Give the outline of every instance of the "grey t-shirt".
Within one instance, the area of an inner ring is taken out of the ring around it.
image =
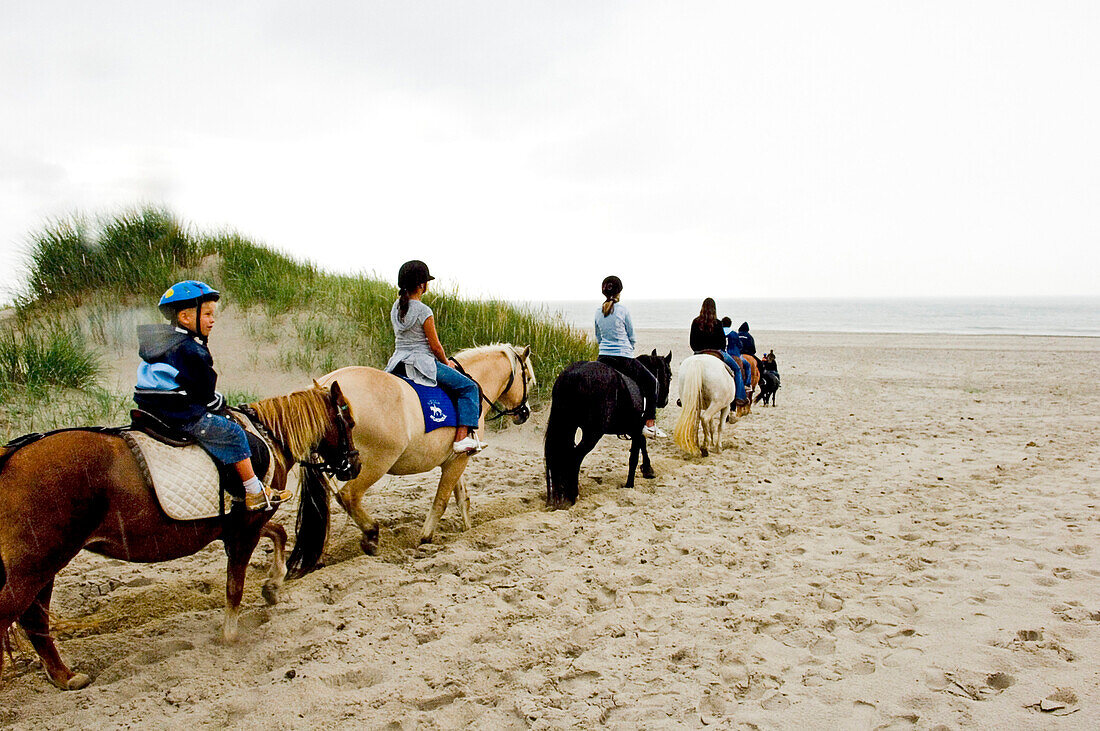
[[[390,317],[395,336],[395,351],[384,368],[387,372],[391,371],[400,363],[404,363],[407,376],[417,384],[428,386],[436,385],[436,369],[437,359],[431,350],[423,327],[424,323],[433,313],[430,307],[418,300],[410,300],[405,317],[400,319],[398,312],[399,301],[395,301],[391,309]]]

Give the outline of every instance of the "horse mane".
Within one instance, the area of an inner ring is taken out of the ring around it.
[[[304,459],[320,440],[330,423],[326,389],[315,386],[309,389],[267,399],[249,404],[263,423],[272,433],[275,438],[285,446],[295,459]]]
[[[496,342],[491,344],[479,346],[459,351],[453,355],[457,358],[470,356],[476,358],[485,355],[502,353],[507,356],[514,372],[519,356],[513,344]],[[527,360],[520,365],[527,370],[527,378],[533,383],[535,376],[533,365],[533,359],[529,356]]]

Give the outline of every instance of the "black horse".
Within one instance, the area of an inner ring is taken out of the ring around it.
[[[642,476],[649,479],[655,476],[650,462],[642,429],[644,425],[641,394],[635,383],[604,363],[585,361],[573,363],[563,370],[556,380],[552,392],[552,402],[547,425],[544,454],[548,505],[562,507],[576,503],[579,490],[579,468],[583,459],[605,434],[623,435],[631,439],[629,470],[625,488],[633,488],[639,452],[643,455]],[[649,355],[643,355],[637,358],[656,377],[658,384],[658,408],[667,405],[671,376],[671,352],[666,356],[659,356],[655,350]],[[576,433],[579,428],[582,434],[580,442],[576,443]]]
[[[773,350],[760,361],[760,392],[754,401],[758,403],[762,401],[764,406],[771,404],[774,408],[776,394],[781,384],[781,380]]]

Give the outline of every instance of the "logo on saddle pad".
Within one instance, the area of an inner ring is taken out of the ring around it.
[[[422,408],[426,433],[439,428],[457,426],[457,415],[453,401],[445,391],[437,386],[423,386],[415,383],[409,379],[404,379],[413,388],[419,398]]]

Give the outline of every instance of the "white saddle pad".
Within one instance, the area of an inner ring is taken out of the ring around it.
[[[201,446],[172,447],[138,431],[125,431],[123,435],[152,486],[159,502],[166,515],[175,520],[193,520],[220,516],[219,474],[215,462]],[[267,474],[258,477],[267,485],[273,472],[274,451],[272,452]],[[232,498],[226,493],[224,509],[229,512]],[[247,430],[256,433],[248,424]],[[272,445],[265,439],[270,450]]]

